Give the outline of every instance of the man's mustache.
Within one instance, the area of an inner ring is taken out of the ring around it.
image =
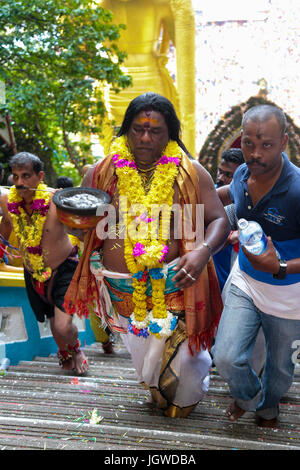
[[[15,186],[17,190],[23,190],[30,189],[28,188],[24,185],[17,185]]]
[[[247,160],[246,162],[247,166],[250,166],[254,164],[259,165],[263,167],[266,167],[266,165],[258,160],[254,159],[250,160]]]

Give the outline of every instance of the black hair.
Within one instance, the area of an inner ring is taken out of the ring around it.
[[[224,150],[221,155],[221,160],[225,160],[226,162],[230,162],[235,164],[240,165],[243,163],[244,163],[244,159],[242,151],[240,148],[229,148],[231,149]]]
[[[65,176],[59,176],[57,179],[56,184],[56,188],[63,188],[72,187],[74,186],[72,178]]]
[[[147,92],[138,96],[131,101],[125,113],[123,121],[117,136],[119,137],[128,133],[134,117],[141,112],[147,110],[153,110],[158,112],[163,115],[167,126],[168,127],[169,139],[176,141],[185,153],[191,158],[192,157],[181,140],[180,137],[181,125],[173,105],[168,99],[154,92]]]
[[[245,123],[248,120],[261,122],[269,119],[273,116],[275,117],[280,127],[282,138],[286,132],[287,128],[287,122],[286,117],[283,111],[275,105],[263,104],[264,105],[259,105],[249,108],[245,113],[242,120],[242,128]]]
[[[44,169],[44,163],[35,155],[28,152],[19,152],[19,153],[11,157],[9,161],[9,165],[11,169],[14,167],[22,168],[27,165],[31,163],[33,171],[37,174]]]

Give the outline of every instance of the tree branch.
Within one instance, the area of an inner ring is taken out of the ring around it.
[[[80,174],[81,168],[78,163],[77,159],[78,155],[77,154],[74,150],[74,148],[71,143],[66,130],[65,121],[65,113],[64,111],[62,125],[63,134],[63,138],[66,149],[69,155],[71,161],[79,172]]]

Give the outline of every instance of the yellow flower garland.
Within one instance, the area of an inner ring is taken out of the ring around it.
[[[118,185],[120,197],[120,209],[127,224],[127,230],[124,242],[124,256],[128,269],[133,275],[133,302],[135,306],[134,311],[130,317],[131,327],[137,335],[147,336],[147,329],[158,337],[169,336],[176,325],[173,315],[166,309],[164,292],[166,275],[164,268],[164,259],[168,250],[167,243],[169,235],[171,212],[171,207],[173,203],[174,183],[177,176],[182,151],[177,143],[173,141],[169,142],[160,160],[156,163],[156,167],[149,192],[146,194],[139,174],[125,136],[121,136],[114,141],[110,149],[118,178]],[[150,217],[152,210],[155,206],[160,208],[164,207],[163,217],[160,217],[158,234],[150,228],[153,221]],[[149,272],[152,286],[152,311],[148,312],[146,306],[146,285]],[[141,205],[143,211],[138,217],[131,215],[130,210],[135,204]],[[141,234],[147,235],[137,242],[136,235],[136,223],[137,219]]]
[[[33,277],[40,282],[44,282],[50,278],[52,271],[50,267],[45,268],[42,254],[41,241],[46,215],[49,209],[50,199],[50,195],[45,184],[40,183],[37,188],[31,205],[33,212],[29,223],[28,215],[24,209],[24,200],[20,197],[16,188],[12,186],[8,195],[8,209],[12,219],[14,232],[19,240],[21,246],[26,260],[30,265],[33,270]]]

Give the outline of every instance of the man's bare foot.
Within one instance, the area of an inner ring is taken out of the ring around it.
[[[72,370],[77,372],[77,374],[81,375],[85,373],[88,369],[88,362],[86,357],[82,351],[80,350],[77,352],[73,351],[71,354],[69,351],[62,351],[60,350],[58,354],[59,359],[59,363],[61,367],[62,370],[68,371]]]
[[[114,354],[114,350],[112,341],[109,340],[107,343],[102,343],[102,348],[105,354]]]
[[[73,370],[74,368],[74,362],[72,356],[70,359],[63,361],[65,362],[60,362],[61,368],[63,370]]]
[[[68,344],[68,349],[72,355],[73,361],[73,369],[80,375],[84,374],[88,369],[88,362],[86,357],[82,350],[80,348],[81,344],[79,339],[78,338],[75,345]]]
[[[245,412],[245,410],[241,409],[236,403],[234,400],[227,408],[226,411],[226,415],[231,421],[235,421],[239,419]]]
[[[259,416],[256,416],[256,422],[257,426],[265,428],[273,428],[277,429],[280,427],[278,422],[277,418],[269,419],[265,419]]]
[[[87,372],[88,368],[88,361],[84,353],[80,350],[77,352],[72,352],[73,368],[77,373],[77,374],[81,375]]]
[[[157,403],[152,397],[152,396],[146,398],[145,403],[149,408],[154,409],[152,408],[157,408]]]
[[[63,350],[59,349],[57,354],[61,368],[64,370],[75,370],[77,374],[81,375],[88,371],[88,360],[83,352],[80,348],[80,342],[77,338],[76,344],[72,345],[68,344],[66,349]]]

